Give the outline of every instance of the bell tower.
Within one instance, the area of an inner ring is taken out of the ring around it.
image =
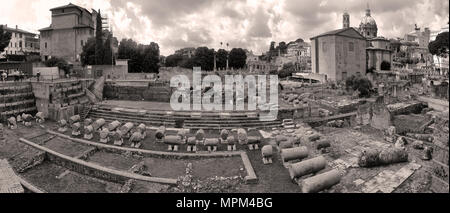
[[[343,28],[345,29],[350,27],[350,15],[346,12],[344,12],[343,17]]]

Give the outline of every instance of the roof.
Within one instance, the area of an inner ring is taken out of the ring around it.
[[[76,8],[80,10],[83,10],[89,13],[90,14],[92,13],[90,12],[85,8],[79,6],[71,3],[67,4],[69,5],[63,5],[65,6],[56,7],[49,10],[51,11],[60,9],[75,8]]]
[[[352,38],[366,40],[366,38],[360,34],[357,30],[351,27],[352,28],[345,28],[331,31],[315,36],[311,38],[311,40],[315,39],[319,37],[328,36],[341,36],[350,37]],[[351,33],[346,33],[349,32]]]
[[[21,29],[11,28],[4,25],[2,25],[4,30],[6,31],[15,32],[26,34],[38,35],[35,33],[29,32]]]

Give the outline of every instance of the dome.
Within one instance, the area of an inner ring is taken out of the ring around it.
[[[375,19],[373,17],[369,16],[364,16],[366,17],[363,17],[361,21],[361,25],[371,25],[375,26],[377,25]]]

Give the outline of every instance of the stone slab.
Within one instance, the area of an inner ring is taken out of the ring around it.
[[[18,178],[9,164],[7,160],[0,160],[0,193],[24,193],[24,190],[20,182],[20,179]]]

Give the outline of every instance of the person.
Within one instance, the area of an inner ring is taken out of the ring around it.
[[[1,79],[2,77],[2,81],[6,81],[7,77],[7,73],[5,72],[3,72],[2,75]]]
[[[38,83],[39,82],[40,76],[40,71],[37,71],[36,75],[37,79]]]

